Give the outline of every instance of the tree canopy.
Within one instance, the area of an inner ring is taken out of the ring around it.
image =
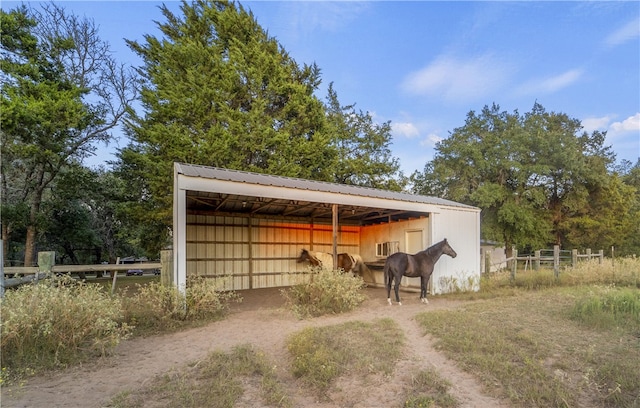
[[[119,123],[129,103],[134,97],[132,78],[126,70],[111,58],[108,45],[99,39],[96,27],[90,21],[66,14],[60,6],[50,3],[37,10],[21,6],[9,12],[0,11],[1,60],[2,82],[0,119],[1,123],[3,191],[2,235],[5,240],[22,227],[26,229],[24,252],[24,264],[28,266],[34,261],[36,240],[42,221],[41,206],[62,170],[66,167],[80,162],[96,149],[95,143],[108,140],[112,135],[108,132]]]
[[[473,111],[468,114],[464,126],[454,129],[449,137],[438,143],[433,161],[427,164],[423,172],[417,172],[412,176],[415,192],[436,195],[477,206],[482,209],[482,233],[484,238],[505,243],[507,250],[514,246],[521,248],[539,248],[551,244],[558,244],[564,247],[583,247],[589,245],[608,247],[629,236],[634,216],[629,210],[633,201],[634,188],[621,182],[609,170],[615,159],[610,147],[604,145],[605,134],[597,131],[591,133],[581,132],[581,123],[563,113],[548,112],[537,102],[531,111],[523,115],[501,111],[498,105],[485,106],[479,114]]]

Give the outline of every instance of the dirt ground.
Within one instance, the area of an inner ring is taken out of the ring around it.
[[[128,340],[121,343],[113,355],[94,364],[77,367],[50,375],[30,379],[25,385],[2,389],[0,404],[2,408],[17,407],[70,407],[87,408],[108,406],[109,401],[119,393],[144,385],[156,376],[174,370],[178,370],[187,363],[196,362],[215,350],[229,351],[235,345],[250,343],[267,354],[277,367],[277,371],[296,407],[326,408],[331,407],[401,407],[403,403],[403,390],[411,380],[411,374],[423,368],[433,368],[452,384],[451,393],[460,401],[463,408],[506,408],[510,404],[484,394],[477,379],[457,368],[455,364],[434,348],[432,338],[423,335],[413,318],[418,312],[459,307],[459,303],[432,296],[429,305],[420,304],[417,293],[403,293],[403,306],[389,306],[386,301],[386,295],[382,289],[366,288],[368,299],[358,310],[345,314],[305,320],[299,320],[284,308],[284,301],[279,290],[271,288],[240,292],[243,302],[232,305],[230,314],[226,319],[203,327],[166,335]],[[305,327],[337,324],[351,320],[369,321],[383,317],[393,318],[403,329],[408,345],[404,357],[397,365],[392,378],[341,378],[331,392],[329,401],[316,401],[289,373],[285,342],[288,335]],[[259,407],[261,402],[252,399],[250,395],[245,397],[238,406]]]

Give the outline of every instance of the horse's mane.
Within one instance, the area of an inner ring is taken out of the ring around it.
[[[437,252],[441,252],[441,248],[447,243],[446,239],[443,240],[433,245],[422,251],[424,253],[430,256]]]

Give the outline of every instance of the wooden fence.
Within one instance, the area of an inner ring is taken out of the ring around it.
[[[502,261],[511,272],[511,278],[515,279],[518,264],[524,264],[524,271],[529,269],[536,270],[540,269],[542,265],[553,265],[554,273],[558,278],[561,265],[565,265],[576,266],[580,259],[587,259],[598,258],[601,265],[605,257],[603,249],[596,253],[592,253],[591,249],[587,249],[584,254],[580,254],[577,249],[571,250],[561,250],[557,244],[553,249],[543,249],[535,251],[533,255],[519,255],[517,250],[513,249],[513,256]],[[491,256],[490,252],[485,252],[485,262],[484,271],[491,271]]]
[[[161,270],[161,282],[164,284],[171,284],[173,277],[173,264],[172,251],[168,250],[166,251],[161,251],[161,262],[138,263],[132,264],[119,264],[69,265],[55,265],[55,252],[49,251],[38,253],[38,266],[30,267],[5,267],[0,264],[0,297],[3,297],[5,288],[15,287],[27,283],[31,283],[48,277],[52,274],[68,274],[75,273],[79,274],[112,272],[112,292],[114,291],[119,271],[126,271],[131,269],[150,270]],[[10,274],[11,278],[4,277]]]

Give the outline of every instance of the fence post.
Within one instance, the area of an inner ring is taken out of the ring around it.
[[[517,265],[517,260],[518,252],[516,248],[512,249],[512,263],[511,267],[512,267],[511,275],[511,279],[515,281]]]
[[[4,258],[3,260],[4,252],[4,243],[2,239],[0,239],[0,299],[4,297],[5,289],[5,285],[4,266]]]
[[[587,248],[586,251],[587,258],[590,262],[592,256],[592,252],[590,248]]]
[[[34,283],[38,281],[41,278],[39,277],[40,273],[49,274],[52,272],[53,267],[55,264],[55,251],[43,251],[37,253],[38,271],[35,276]]]
[[[598,254],[599,260],[599,264],[602,264],[603,262],[604,256],[604,252],[602,248],[599,252],[599,256]]]
[[[572,249],[572,267],[576,267],[577,266],[578,256],[578,250],[576,249]]]
[[[554,254],[553,258],[554,266],[554,275],[557,279],[559,276],[560,256],[560,249],[559,245],[554,245]]]
[[[535,261],[536,261],[534,265],[535,265],[534,268],[535,270],[539,270],[540,269],[541,259],[540,261],[541,256],[541,252],[540,250],[536,250],[534,253],[535,257]]]
[[[161,283],[163,286],[170,287],[173,283],[173,250],[163,250],[160,252],[162,265],[161,270]]]
[[[485,249],[485,265],[484,270],[485,274],[491,272],[491,252],[489,249]]]

